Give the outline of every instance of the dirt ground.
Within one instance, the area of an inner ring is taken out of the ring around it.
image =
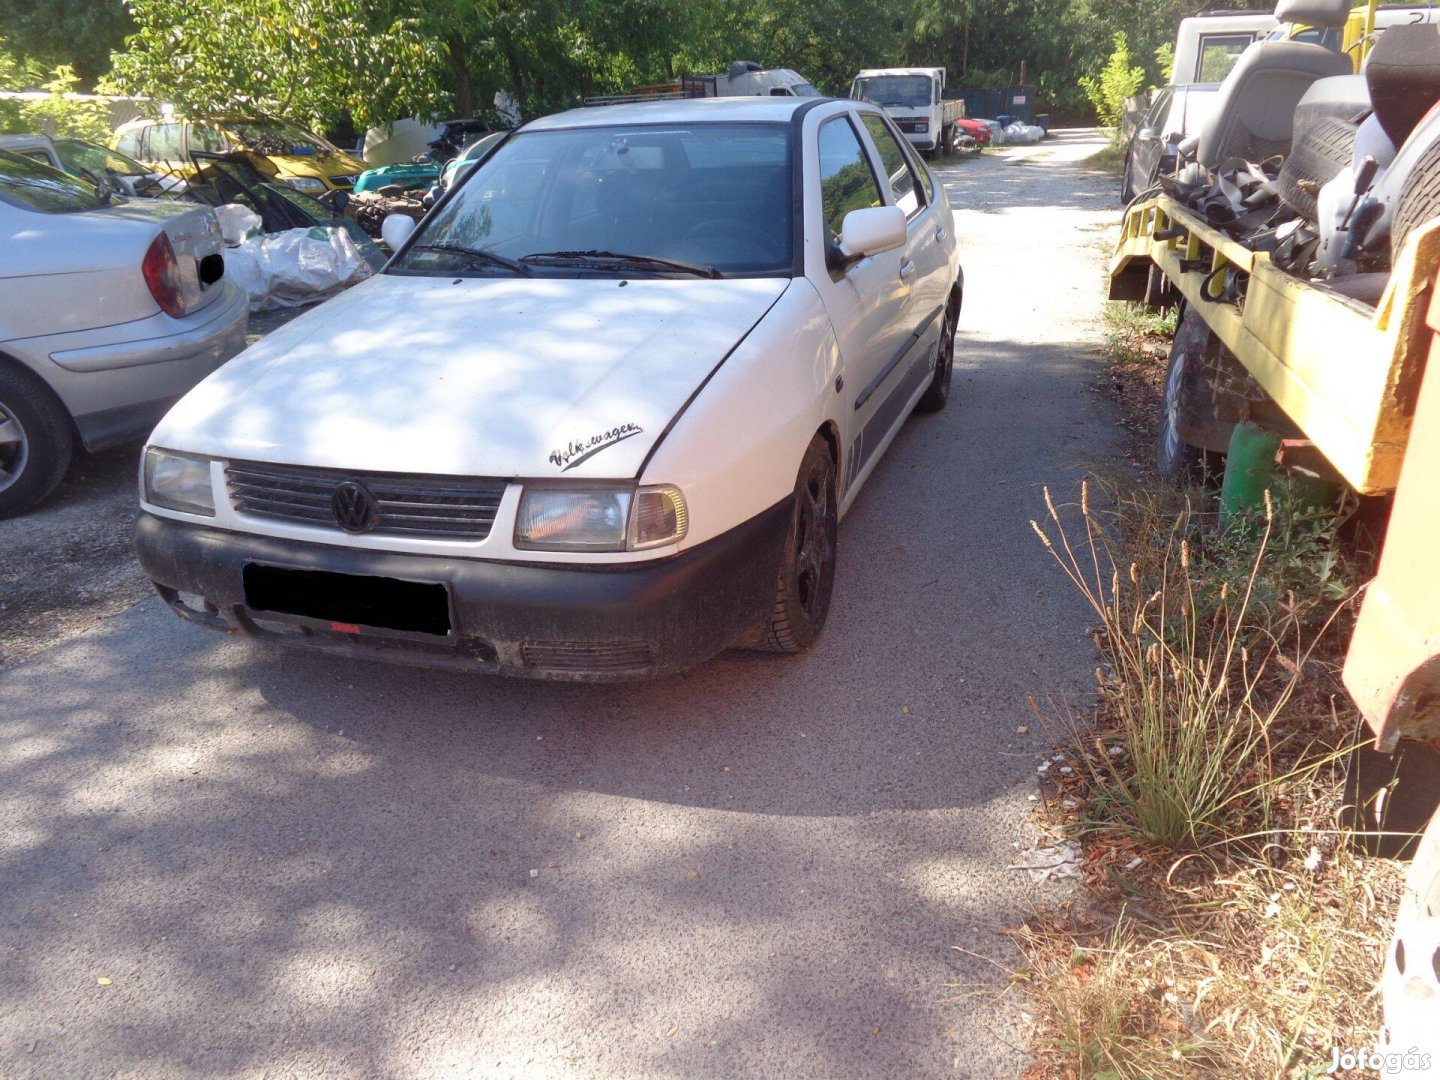
[[[40,508],[18,518],[0,521],[0,671],[88,629],[147,595],[151,589],[133,559],[131,543],[137,504],[135,484],[140,446],[137,442],[95,454],[79,454],[62,485]],[[295,308],[252,315],[248,340],[250,345],[308,308]]]

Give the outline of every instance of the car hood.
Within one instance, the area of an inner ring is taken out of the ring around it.
[[[445,278],[378,275],[281,328],[225,365],[182,399],[161,422],[150,439],[154,445],[211,456],[371,471],[510,477],[635,477],[651,449],[708,376],[785,291],[788,279],[759,279]]]
[[[369,166],[342,152],[337,154],[321,155],[264,155],[279,170],[281,175],[300,177],[305,176],[319,178],[344,175],[353,175],[365,171]]]

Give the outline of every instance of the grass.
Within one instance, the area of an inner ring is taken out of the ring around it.
[[[1034,705],[1072,767],[1046,788],[1051,823],[1082,845],[1085,884],[1078,898],[1036,915],[1016,936],[1026,964],[1016,975],[1034,998],[1040,1026],[1031,1080],[1154,1080],[1159,1077],[1295,1078],[1324,1075],[1333,1045],[1374,1045],[1380,1022],[1376,989],[1403,874],[1396,863],[1357,856],[1343,823],[1344,770],[1363,727],[1347,708],[1336,670],[1367,559],[1345,543],[1348,508],[1319,512],[1294,504],[1279,487],[1257,520],[1222,528],[1211,490],[1149,490],[1133,480],[1111,476],[1083,485],[1077,506],[1057,506],[1046,493],[1047,515],[1034,528],[1093,611],[1099,664],[1094,705]]]
[[[1126,154],[1126,147],[1120,143],[1113,136],[1102,149],[1084,159],[1084,164],[1093,170],[1108,173],[1118,178],[1123,173]]]
[[[1106,304],[1103,313],[1106,353],[1113,362],[1124,365],[1141,365],[1168,359],[1169,345],[1178,324],[1178,307],[1163,315],[1141,304],[1113,301]]]

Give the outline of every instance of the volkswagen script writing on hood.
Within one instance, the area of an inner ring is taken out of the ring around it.
[[[638,424],[626,423],[583,440],[569,442],[563,450],[553,450],[549,455],[549,461],[565,471],[578,465],[600,451],[623,440],[642,433],[642,429]]]

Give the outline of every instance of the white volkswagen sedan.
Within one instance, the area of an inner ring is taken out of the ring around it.
[[[909,414],[946,404],[963,283],[951,210],[938,183],[879,109],[858,102],[791,98],[736,98],[595,107],[528,123],[447,193],[379,275],[272,334],[194,389],[158,425],[144,454],[137,550],[144,569],[177,614],[211,628],[357,654],[532,677],[583,679],[634,678],[682,669],[733,645],[798,652],[821,633],[834,587],[838,523]]]

